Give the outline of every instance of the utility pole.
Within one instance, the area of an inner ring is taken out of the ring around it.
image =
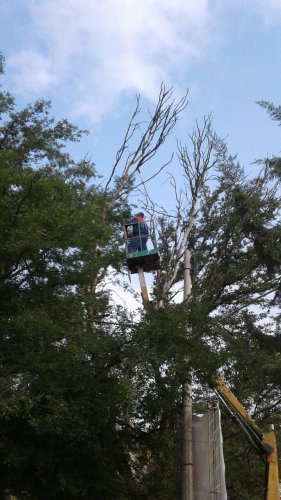
[[[181,482],[181,500],[193,500],[193,464],[192,441],[192,396],[191,373],[189,373],[187,380],[183,385],[183,425],[182,448],[182,459]],[[190,251],[186,249],[184,257],[184,288],[183,301],[187,300],[191,293],[191,276],[190,272],[191,268],[191,256]]]
[[[144,307],[149,300],[149,298],[146,283],[143,269],[142,267],[138,267],[138,272],[140,285],[141,291],[142,300],[144,305]]]

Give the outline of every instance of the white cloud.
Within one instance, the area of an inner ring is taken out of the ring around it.
[[[24,94],[28,91],[30,93],[37,93],[43,91],[57,83],[57,77],[53,71],[51,61],[47,59],[42,55],[34,50],[28,50],[22,49],[19,54],[15,54],[10,57],[9,63],[19,70],[15,74],[15,82],[19,91]]]
[[[35,94],[39,95],[47,89],[51,92],[63,91],[63,97],[73,104],[74,113],[85,115],[93,121],[98,120],[117,103],[121,94],[129,91],[138,92],[150,99],[157,97],[161,81],[170,82],[175,71],[183,76],[189,63],[193,59],[201,56],[206,46],[214,41],[214,29],[218,2],[213,0],[102,0],[45,0],[41,2],[34,0],[24,0],[24,6],[29,9],[32,22],[32,33],[19,55],[14,55],[8,62],[14,67],[16,84],[27,96]]]
[[[253,10],[261,16],[266,23],[281,19],[281,0],[254,0],[246,4],[241,0],[149,0],[16,0],[30,17],[30,31],[22,41],[22,50],[7,59],[9,66],[13,67],[16,87],[27,99],[42,95],[47,97],[58,96],[67,104],[69,113],[84,116],[93,122],[98,121],[118,104],[122,95],[127,92],[140,93],[152,101],[158,94],[161,80],[168,84],[177,82],[185,87],[187,71],[191,61],[205,54],[206,48],[217,42],[221,35],[223,26],[219,24],[220,13],[231,5],[236,5],[242,12]]]

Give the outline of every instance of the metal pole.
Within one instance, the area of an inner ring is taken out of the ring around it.
[[[139,267],[138,268],[138,272],[140,285],[141,291],[142,300],[144,305],[149,301],[149,298],[146,283],[143,268]]]
[[[191,373],[189,373],[187,382],[183,384],[183,426],[182,449],[182,461],[181,484],[181,500],[193,500],[193,464],[192,441],[192,396]],[[191,264],[191,255],[189,250],[186,250],[184,257],[184,293],[183,300],[186,301],[191,293],[191,278],[190,274]]]

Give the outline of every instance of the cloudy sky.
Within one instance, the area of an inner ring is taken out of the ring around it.
[[[231,154],[237,154],[242,164],[249,165],[257,158],[280,152],[280,130],[255,102],[262,99],[281,104],[281,0],[139,0],[0,0],[0,48],[6,59],[5,75],[3,85],[15,94],[20,105],[40,96],[52,100],[54,115],[66,117],[82,127],[89,128],[92,134],[81,147],[81,152],[91,154],[101,172],[106,171],[134,105],[135,94],[140,93],[145,107],[154,105],[162,81],[173,86],[177,95],[181,95],[189,88],[189,106],[177,132],[181,141],[191,129],[195,119],[212,112],[215,127],[221,137],[226,137]]]

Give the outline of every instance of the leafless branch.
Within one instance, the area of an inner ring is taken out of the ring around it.
[[[187,243],[199,209],[198,206],[203,189],[215,169],[220,163],[225,154],[226,148],[224,142],[217,137],[212,128],[212,120],[210,116],[204,118],[202,127],[197,122],[193,131],[189,136],[192,148],[191,155],[187,147],[178,142],[178,158],[183,171],[186,182],[184,186],[179,189],[175,180],[174,176],[170,175],[170,182],[174,191],[176,201],[173,243],[170,247],[169,252],[169,260],[165,277],[162,284],[162,289],[163,297],[165,297],[175,282],[178,274],[180,263],[187,245]],[[184,197],[185,203],[189,203],[189,209],[183,202]]]
[[[153,173],[153,175],[146,179],[141,181],[140,183],[135,185],[134,188],[134,192],[138,187],[143,186],[153,179],[158,176],[160,172],[164,169],[172,162],[173,156],[172,154],[172,156],[167,162],[162,165],[161,166],[157,171]],[[129,193],[131,191],[130,187],[129,189],[122,191],[123,192],[119,194],[122,195],[122,196]]]
[[[117,153],[112,169],[105,187],[105,194],[107,194],[113,180],[118,178],[117,185],[110,197],[107,203],[106,210],[110,209],[118,198],[130,190],[128,186],[132,186],[136,174],[140,172],[145,163],[152,159],[173,129],[178,121],[180,115],[187,105],[187,92],[177,103],[173,98],[173,88],[166,89],[165,85],[162,83],[157,103],[153,113],[150,113],[150,119],[141,133],[140,139],[133,151],[129,152],[130,143],[137,130],[141,130],[144,123],[134,121],[140,112],[140,97],[137,95],[137,105],[127,128],[123,142]],[[149,177],[153,178],[156,174]]]

